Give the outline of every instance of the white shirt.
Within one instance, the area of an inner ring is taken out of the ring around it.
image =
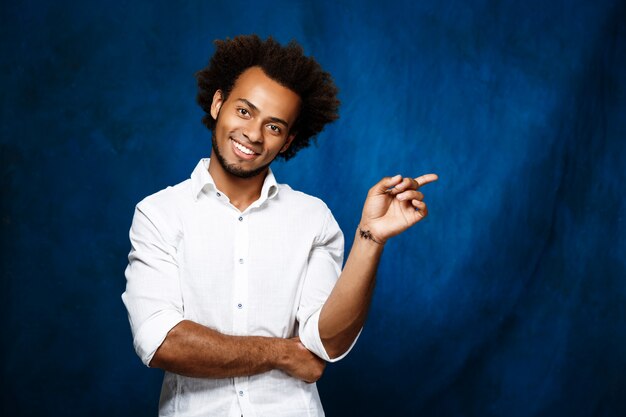
[[[136,352],[147,366],[169,331],[182,320],[190,320],[229,335],[249,335],[288,338],[298,335],[308,349],[327,361],[336,361],[344,356],[331,360],[321,342],[318,330],[319,313],[339,275],[343,259],[343,235],[327,206],[320,200],[277,183],[271,171],[266,175],[260,198],[242,213],[230,203],[228,197],[218,190],[208,171],[209,159],[202,159],[188,180],[147,197],[137,205],[130,233],[132,247],[126,272],[127,286],[122,298],[128,311]],[[278,369],[258,375],[222,379],[192,378],[165,372],[159,409],[161,416],[273,416],[324,416],[316,385],[297,380]]]

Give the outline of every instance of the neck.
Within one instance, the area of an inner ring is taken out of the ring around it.
[[[226,171],[219,162],[213,151],[212,153],[208,171],[213,179],[217,188],[222,192],[227,195],[230,200],[231,204],[242,212],[254,202],[259,199],[266,175],[267,175],[268,169],[251,178],[240,178]]]

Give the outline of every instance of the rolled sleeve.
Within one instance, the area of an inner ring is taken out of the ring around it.
[[[322,308],[329,296],[340,275],[343,261],[344,237],[332,214],[328,211],[321,234],[315,241],[309,257],[306,275],[297,316],[299,324],[299,337],[304,346],[321,358],[329,362],[336,362],[347,355],[356,342],[357,336],[348,350],[338,357],[331,359],[323,346],[319,332],[319,317]]]
[[[144,364],[148,366],[158,348],[166,338],[168,332],[183,319],[183,308],[176,251],[177,240],[181,240],[174,221],[164,222],[165,217],[147,204],[139,203],[136,208],[130,232],[131,250],[128,257],[129,261],[125,274],[127,281],[126,290],[121,296],[127,310],[133,336],[134,348]]]

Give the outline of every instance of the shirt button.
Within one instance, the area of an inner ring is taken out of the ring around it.
[[[244,263],[244,259],[242,258],[239,259],[239,264],[243,264]]]
[[[243,221],[243,217],[241,215],[238,219],[239,221]]]
[[[244,393],[241,389],[239,392],[240,397],[241,396],[245,395],[244,394]]]
[[[237,306],[240,310],[243,306],[240,302]]]
[[[217,197],[221,197],[221,193],[218,192],[217,195]]]

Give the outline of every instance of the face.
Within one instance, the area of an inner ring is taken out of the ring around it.
[[[250,178],[264,172],[279,153],[286,151],[296,135],[290,132],[298,115],[300,107],[300,98],[296,93],[272,80],[259,67],[252,67],[243,72],[236,81],[226,101],[220,89],[214,95],[210,113],[216,121],[212,142],[214,155],[226,172],[240,178]]]

